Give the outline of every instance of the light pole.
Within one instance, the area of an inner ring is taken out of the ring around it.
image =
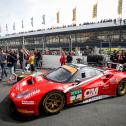
[[[70,49],[69,49],[71,53],[72,49],[72,42],[71,35],[69,36],[70,44]]]
[[[23,52],[23,72],[25,68],[25,54],[23,50],[22,54]],[[25,45],[24,35],[22,33],[23,38],[22,43],[22,49],[24,49]]]
[[[119,35],[119,41],[121,45],[122,37],[122,26],[121,28],[122,24],[122,19],[119,20],[119,26],[120,24],[119,29],[120,29],[119,32],[120,32]]]

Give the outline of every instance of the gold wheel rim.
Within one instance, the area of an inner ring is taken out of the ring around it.
[[[51,113],[53,113],[57,112],[62,109],[64,104],[64,100],[63,96],[59,93],[52,93],[48,95],[44,101],[46,110]]]
[[[123,82],[119,87],[119,92],[121,93],[125,93],[126,91],[126,82]]]

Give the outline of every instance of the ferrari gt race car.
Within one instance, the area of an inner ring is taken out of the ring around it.
[[[93,101],[98,100],[109,97],[116,96],[121,96],[125,94],[126,92],[126,71],[123,71],[121,66],[121,72],[118,68],[118,70],[106,70],[89,66],[81,64],[71,64],[67,65],[64,65],[49,73],[45,75],[42,75],[44,74],[38,72],[31,75],[21,80],[14,85],[13,86],[10,90],[10,95],[9,93],[10,101],[10,109],[12,113],[17,114],[17,113],[23,115],[38,115],[44,113],[51,114],[55,114],[59,112],[65,107],[77,104],[87,103]]]

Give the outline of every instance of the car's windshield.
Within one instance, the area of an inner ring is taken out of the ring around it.
[[[45,79],[51,80],[57,82],[62,82],[60,83],[64,82],[68,82],[68,80],[72,77],[73,73],[72,73],[66,69],[62,67],[61,67],[56,70],[50,73],[45,76],[47,78]]]

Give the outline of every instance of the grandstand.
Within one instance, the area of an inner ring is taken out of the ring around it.
[[[112,47],[110,48],[116,48],[121,47],[125,48],[126,46],[126,19],[122,20],[118,20],[114,19],[116,20],[104,20],[99,22],[93,23],[86,23],[78,25],[71,25],[67,26],[59,27],[44,29],[39,29],[35,31],[22,32],[18,33],[9,34],[0,37],[0,47],[3,48],[21,48],[23,44],[24,44],[26,48],[31,49],[37,48],[41,49],[46,47],[47,48],[66,48],[64,49],[71,48],[80,47],[81,49],[86,47],[85,46],[93,47],[106,48]]]

